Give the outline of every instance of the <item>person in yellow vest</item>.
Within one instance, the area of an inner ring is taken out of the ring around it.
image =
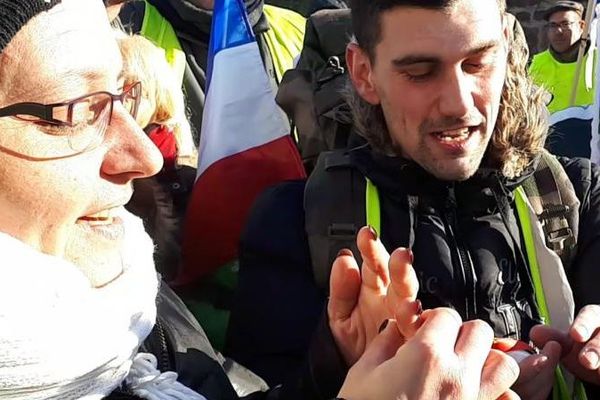
[[[214,0],[145,0],[125,3],[119,14],[120,22],[127,31],[141,34],[158,46],[162,48],[176,78],[182,83],[186,99],[187,110],[196,144],[200,136],[206,88],[208,50]],[[293,11],[265,4],[260,0],[244,0],[248,16],[259,47],[265,68],[274,86],[279,84],[285,71],[293,67],[296,58],[302,49],[306,19]],[[225,333],[229,317],[228,304],[235,288],[236,272],[223,267],[222,271],[201,281],[178,286],[178,291],[201,322],[216,348],[222,348],[225,340]],[[182,178],[173,183],[176,215],[184,215],[196,175],[183,168],[178,175]],[[203,262],[186,256],[185,247],[182,253],[184,270],[196,268]],[[119,0],[106,0],[109,4]],[[209,290],[197,290],[201,287]]]
[[[557,1],[545,13],[547,36],[549,43],[548,49],[534,56],[529,71],[535,83],[543,87],[552,95],[552,99],[547,106],[551,114],[573,106],[586,106],[593,103],[594,97],[595,76],[594,72],[596,52],[594,47],[588,43],[582,63],[583,63],[577,86],[577,90],[574,104],[570,104],[572,91],[577,65],[577,60],[580,43],[585,24],[583,18],[584,6],[576,1]]]
[[[132,33],[140,33],[165,50],[165,55],[178,77],[182,80],[193,129],[197,138],[200,133],[205,90],[209,39],[214,0],[146,0],[127,2],[118,16],[125,28]],[[263,0],[244,0],[247,12],[259,45],[265,66],[275,85],[279,83],[284,72],[292,67],[295,59],[301,51],[304,36],[305,18],[290,10],[263,4]]]

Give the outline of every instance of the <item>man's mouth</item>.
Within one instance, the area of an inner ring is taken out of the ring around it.
[[[472,150],[475,143],[472,139],[476,137],[475,133],[480,131],[480,125],[475,125],[471,126],[463,127],[458,128],[432,132],[431,136],[440,147],[446,152],[456,155],[464,154]]]
[[[434,133],[441,141],[450,143],[455,142],[466,141],[471,133],[471,128],[461,128],[463,129],[458,129],[439,132]]]

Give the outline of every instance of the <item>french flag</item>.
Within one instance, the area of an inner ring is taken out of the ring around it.
[[[174,285],[185,285],[193,283],[199,278],[236,259],[240,234],[254,200],[266,188],[281,181],[306,177],[301,160],[291,136],[288,119],[275,102],[275,90],[268,77],[242,0],[216,0],[214,6],[208,65],[208,87],[201,132],[197,178],[188,207],[182,241],[183,266]]]

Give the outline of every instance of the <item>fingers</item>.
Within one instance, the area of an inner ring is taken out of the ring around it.
[[[420,325],[421,303],[416,298],[419,288],[419,283],[415,272],[412,266],[413,258],[412,252],[408,249],[400,248],[394,251],[391,256],[389,265],[391,282],[387,292],[386,301],[388,309],[392,312],[402,335],[407,338],[412,337]]]
[[[535,325],[530,331],[530,339],[538,348],[542,348],[550,341],[557,342],[561,347],[563,357],[570,352],[573,346],[573,341],[567,333],[563,332],[546,325]]]
[[[457,312],[448,308],[439,308],[424,311],[421,315],[423,321],[421,326],[413,337],[423,343],[446,352],[450,352],[454,353],[454,349],[457,339],[458,334],[462,324],[462,320]]]
[[[387,288],[390,280],[388,266],[390,256],[378,237],[377,233],[370,227],[362,227],[357,236],[357,245],[363,259],[362,274],[363,284],[372,289],[384,292]]]
[[[330,296],[327,308],[329,321],[343,321],[349,318],[357,303],[360,292],[361,282],[360,272],[357,264],[350,250],[342,250],[334,262],[331,273],[330,284]]]
[[[592,338],[588,340],[579,353],[578,357],[581,364],[584,368],[591,370],[597,370],[600,366],[600,336],[597,332]]]
[[[455,352],[464,365],[465,370],[470,371],[481,371],[486,360],[486,356],[489,352],[493,343],[494,333],[490,325],[480,320],[473,320],[464,323],[461,328],[454,348]],[[498,395],[502,393],[501,391]]]
[[[488,354],[481,373],[481,378],[479,400],[490,399],[495,399],[510,400],[519,399],[518,395],[509,389],[517,379],[519,375],[519,367],[514,359],[500,351],[492,349]]]
[[[518,379],[513,388],[522,398],[545,400],[549,394],[552,388],[554,380],[554,371],[560,360],[561,350],[560,346],[557,342],[549,341],[545,345],[540,354],[533,355],[525,359],[519,364],[520,370],[520,374]]]
[[[574,321],[569,332],[570,336],[575,342],[585,344],[578,354],[578,360],[582,367],[587,370],[596,371],[600,366],[600,305],[587,305],[581,309]]]
[[[572,325],[570,331],[570,335],[576,342],[583,343],[591,339],[594,334],[600,327],[600,305],[587,305],[579,312]]]
[[[494,337],[494,333],[490,325],[480,320],[472,320],[464,323],[461,327],[455,347],[455,352],[462,364],[462,377],[473,385],[477,382],[480,382],[479,398],[495,399],[507,391],[518,376],[518,365],[507,356],[501,353],[490,352]]]
[[[361,358],[357,361],[356,366],[359,368],[364,368],[367,370],[372,370],[386,361],[392,358],[397,352],[404,342],[404,340],[397,328],[396,324],[390,321],[379,335],[378,334],[368,346]]]

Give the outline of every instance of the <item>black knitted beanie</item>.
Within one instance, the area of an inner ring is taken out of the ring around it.
[[[41,12],[48,10],[62,0],[0,0],[0,54],[16,34],[28,21]]]

